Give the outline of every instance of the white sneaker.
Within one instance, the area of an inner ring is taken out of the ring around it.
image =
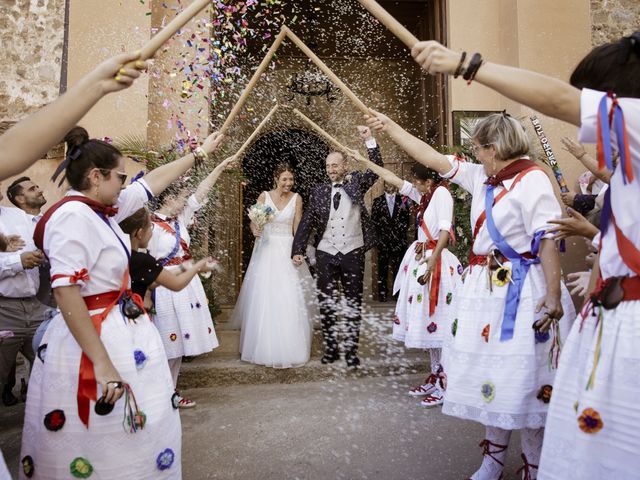
[[[185,409],[192,408],[196,406],[196,402],[182,396],[176,391],[172,397],[172,402],[173,408],[178,408]]]
[[[412,396],[423,396],[431,394],[437,387],[436,386],[437,377],[433,374],[425,379],[425,384],[417,386],[409,390],[408,394]]]
[[[443,403],[444,399],[444,392],[439,388],[434,388],[431,394],[428,395],[423,398],[420,404],[425,407],[429,408],[444,404]]]

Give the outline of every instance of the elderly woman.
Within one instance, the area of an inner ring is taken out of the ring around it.
[[[521,430],[522,454],[528,475],[539,459],[548,404],[547,393],[553,383],[561,333],[566,333],[575,313],[568,291],[561,286],[559,256],[555,243],[546,232],[550,228],[549,221],[559,217],[561,212],[550,181],[546,173],[527,157],[529,146],[524,128],[508,114],[492,114],[478,123],[473,135],[473,152],[480,165],[456,157],[442,155],[383,115],[375,113],[367,121],[372,128],[385,132],[412,157],[470,192],[472,196],[471,223],[474,227],[472,253],[469,266],[463,274],[463,283],[454,293],[451,331],[452,339],[445,343],[447,390],[442,412],[459,417],[478,421],[486,426],[483,463],[471,478],[475,480],[493,480],[501,477],[511,430]],[[553,332],[547,332],[548,319],[553,319]]]

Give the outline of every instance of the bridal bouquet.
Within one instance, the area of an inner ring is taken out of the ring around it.
[[[276,213],[274,209],[264,204],[257,203],[249,208],[248,213],[249,218],[254,224],[260,228],[262,228],[274,218]]]

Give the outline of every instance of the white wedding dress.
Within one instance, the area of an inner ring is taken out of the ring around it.
[[[287,205],[279,212],[269,194],[265,191],[265,203],[276,211],[275,218],[264,226],[262,237],[256,238],[253,252],[231,320],[232,325],[241,327],[240,349],[242,361],[278,368],[286,368],[300,366],[309,361],[314,318],[318,312],[313,279],[306,264],[296,267],[292,262],[293,224],[297,194],[293,195]]]

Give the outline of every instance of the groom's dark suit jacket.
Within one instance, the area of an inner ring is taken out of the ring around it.
[[[330,214],[332,184],[328,182],[317,186],[313,189],[310,196],[294,239],[292,250],[292,256],[305,254],[309,237],[314,229],[317,233],[314,243],[316,248],[326,229]],[[365,206],[364,199],[365,194],[374,184],[378,178],[371,170],[352,172],[346,176],[342,183],[344,190],[354,204],[360,207],[362,231],[365,251],[376,245],[375,228]],[[369,148],[368,152],[370,160],[383,167],[382,157],[379,147]]]

